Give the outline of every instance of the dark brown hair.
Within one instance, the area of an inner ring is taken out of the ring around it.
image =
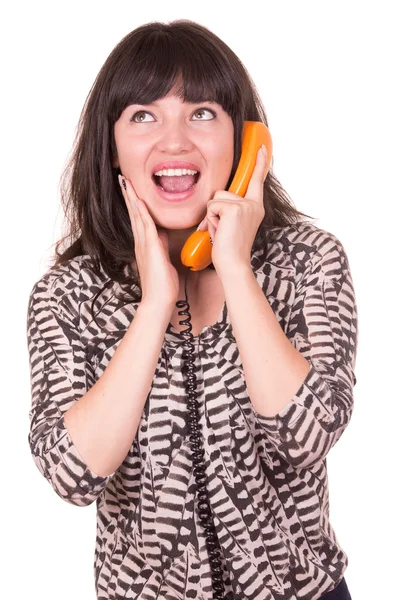
[[[206,100],[219,103],[232,119],[234,126],[234,161],[228,186],[233,178],[241,151],[241,134],[244,120],[261,121],[268,125],[265,111],[255,86],[241,61],[227,45],[207,28],[189,20],[179,20],[168,23],[152,22],[139,27],[123,38],[112,51],[102,67],[88,95],[80,117],[72,153],[61,178],[61,199],[68,224],[66,234],[56,244],[54,261],[51,268],[55,269],[76,256],[89,254],[97,271],[103,270],[110,279],[107,285],[115,281],[133,288],[139,275],[133,267],[135,263],[134,241],[128,212],[118,182],[119,168],[111,166],[116,163],[117,155],[114,134],[114,126],[124,109],[131,104],[148,104],[166,96],[176,83],[181,82],[179,94],[183,100],[194,103]],[[272,164],[264,183],[264,198],[265,216],[257,232],[253,249],[266,248],[266,229],[288,225],[299,221],[301,216],[309,217],[295,208],[272,171]]]

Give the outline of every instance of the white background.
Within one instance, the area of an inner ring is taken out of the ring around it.
[[[348,254],[359,310],[359,347],[356,367],[355,410],[348,429],[328,456],[331,510],[331,522],[350,561],[345,575],[354,600],[392,598],[395,591],[396,538],[395,503],[392,487],[396,473],[395,429],[396,295],[395,207],[396,201],[396,20],[392,16],[393,2],[244,1],[232,12],[230,3],[201,2],[20,2],[16,0],[1,12],[1,145],[2,259],[1,430],[2,597],[48,600],[95,600],[93,568],[95,537],[95,504],[83,509],[62,502],[35,467],[28,448],[30,389],[25,331],[27,302],[31,287],[47,269],[52,244],[58,240],[62,217],[59,201],[59,178],[71,148],[80,112],[97,73],[114,46],[133,28],[152,20],[168,21],[177,18],[190,18],[214,30],[240,57],[255,80],[265,106],[274,143],[274,171],[298,209],[319,219],[314,224],[338,236]]]

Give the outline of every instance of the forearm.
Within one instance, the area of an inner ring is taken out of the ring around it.
[[[310,363],[294,347],[283,331],[265,295],[259,285],[251,269],[245,267],[234,270],[222,278],[227,307],[243,367],[248,394],[256,412],[267,417],[274,417],[289,403],[304,381],[310,369]]]
[[[105,477],[115,471],[123,462],[131,446],[140,422],[145,402],[149,393],[172,308],[167,311],[163,307],[160,311],[150,306],[140,304],[130,325],[103,374],[91,389],[74,404],[65,414],[65,425],[78,451],[88,467],[98,475]]]

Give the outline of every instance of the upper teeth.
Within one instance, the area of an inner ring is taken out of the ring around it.
[[[187,169],[163,169],[165,170],[161,170],[154,173],[155,176],[172,176],[191,175],[195,175],[198,171]]]

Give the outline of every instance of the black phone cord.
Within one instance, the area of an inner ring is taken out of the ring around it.
[[[194,372],[194,359],[193,355],[194,349],[191,321],[190,307],[188,302],[187,283],[189,270],[187,267],[185,279],[185,300],[176,301],[176,306],[181,309],[177,313],[188,318],[179,321],[179,325],[187,325],[187,328],[180,333],[187,339],[185,352],[182,357],[187,359],[187,381],[186,388],[187,392],[188,424],[189,434],[192,450],[193,472],[196,479],[199,517],[205,532],[207,548],[212,574],[213,600],[225,600],[225,593],[222,573],[221,550],[215,527],[206,484],[205,464],[203,458],[204,454],[199,417],[196,387],[196,376]]]

